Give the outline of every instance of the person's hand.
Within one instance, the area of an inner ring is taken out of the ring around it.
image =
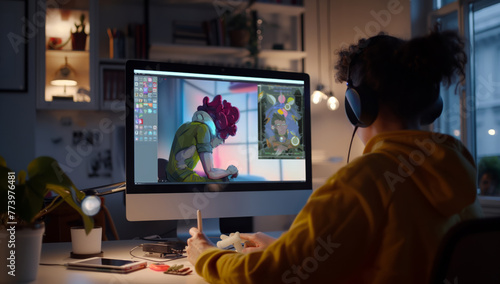
[[[215,246],[211,241],[210,242],[204,233],[200,232],[194,227],[189,230],[189,232],[192,237],[187,240],[187,245],[188,245],[186,249],[188,261],[194,266],[200,254],[204,252],[207,248],[208,249]]]
[[[231,176],[231,178],[236,178],[238,175],[238,170],[234,165],[230,165],[227,169],[228,173],[229,172]]]
[[[252,234],[240,233],[240,238],[245,241],[246,241],[245,244],[244,248],[242,252],[244,253],[248,253],[257,251],[261,251],[268,247],[268,246],[276,240],[276,238],[270,236],[260,232],[259,232]]]

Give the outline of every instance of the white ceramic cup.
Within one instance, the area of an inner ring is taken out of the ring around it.
[[[101,252],[102,234],[102,227],[94,227],[88,235],[86,233],[84,227],[70,227],[71,232],[72,252],[74,254],[84,255],[97,254]]]

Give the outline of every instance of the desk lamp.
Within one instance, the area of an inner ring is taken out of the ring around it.
[[[81,204],[82,211],[88,216],[93,216],[97,214],[101,208],[101,201],[100,196],[111,194],[125,190],[126,186],[125,182],[120,182],[118,183],[96,187],[83,190],[86,195]]]

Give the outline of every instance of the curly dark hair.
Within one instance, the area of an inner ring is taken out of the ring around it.
[[[439,95],[439,84],[443,83],[448,86],[455,82],[457,74],[462,82],[465,78],[465,66],[467,62],[463,39],[454,31],[440,31],[437,25],[428,35],[409,40],[405,40],[391,36],[382,33],[367,39],[361,39],[358,43],[337,51],[339,57],[335,67],[337,71],[335,77],[337,82],[347,82],[349,78],[355,87],[362,87],[369,90],[372,94],[377,96],[378,102],[391,108],[395,114],[404,119],[410,119],[419,115],[436,101]]]
[[[236,123],[239,119],[240,114],[238,108],[234,106],[230,103],[225,100],[222,100],[222,95],[216,95],[210,103],[209,97],[203,97],[203,105],[198,106],[197,110],[206,112],[210,115],[213,120],[220,138],[225,140],[230,136],[235,136],[237,131]]]

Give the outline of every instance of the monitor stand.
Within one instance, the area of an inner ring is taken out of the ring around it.
[[[220,218],[204,218],[202,222],[203,226],[203,233],[215,244],[219,240],[221,235],[220,224]],[[177,238],[185,242],[192,236],[189,233],[190,228],[197,227],[197,219],[184,219],[182,220],[178,220],[177,225]]]

